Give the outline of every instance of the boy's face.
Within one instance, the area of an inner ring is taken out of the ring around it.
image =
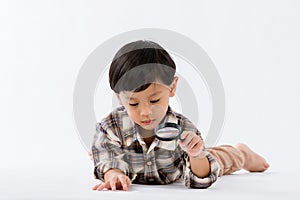
[[[173,82],[170,87],[159,83],[153,83],[146,89],[142,91],[138,92],[123,91],[118,94],[117,95],[120,104],[124,106],[129,116],[133,121],[144,129],[149,130],[153,130],[157,126],[158,126],[164,117],[167,111],[169,103],[169,97],[174,97],[175,93],[178,77],[175,77]]]

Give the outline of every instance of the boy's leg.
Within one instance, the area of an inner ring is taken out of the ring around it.
[[[219,175],[220,176],[230,174],[236,171],[243,169],[247,170],[251,172],[262,172],[266,170],[269,166],[269,165],[265,160],[265,159],[256,153],[251,150],[247,145],[243,144],[238,144],[236,148],[230,145],[223,145],[210,148],[207,148],[207,151],[211,153],[214,158],[216,159],[219,164],[221,168]]]
[[[245,161],[244,156],[243,156],[241,151],[234,147],[229,145],[221,145],[215,147],[207,148],[207,151],[212,154],[212,156],[216,159],[220,166],[220,171],[219,176],[225,175],[228,174],[241,170],[243,166]]]

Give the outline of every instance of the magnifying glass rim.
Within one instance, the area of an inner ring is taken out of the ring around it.
[[[178,139],[181,134],[182,130],[181,126],[175,123],[169,122],[164,123],[160,124],[157,128],[156,126],[155,133],[161,129],[164,128],[174,128],[178,129],[179,133],[177,136],[168,138],[164,138],[160,137],[156,134],[155,135],[156,138],[163,141],[170,141]]]

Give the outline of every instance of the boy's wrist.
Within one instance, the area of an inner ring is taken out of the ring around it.
[[[206,153],[203,151],[201,151],[198,155],[194,156],[190,156],[191,158],[202,159],[206,158]]]

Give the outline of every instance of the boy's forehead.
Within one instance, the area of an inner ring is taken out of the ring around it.
[[[144,90],[139,92],[125,91],[120,92],[121,95],[127,99],[133,99],[143,97],[149,97],[154,96],[160,94],[165,90],[169,88],[168,87],[162,84],[152,83],[148,88]]]

